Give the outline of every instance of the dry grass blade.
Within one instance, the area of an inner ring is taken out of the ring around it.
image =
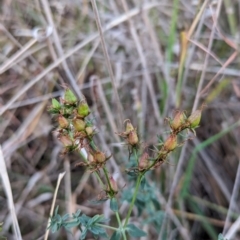
[[[98,33],[95,33],[84,39],[82,42],[71,49],[61,57],[53,63],[48,66],[47,68],[34,78],[27,84],[13,97],[9,100],[7,104],[0,108],[0,115],[2,115],[11,105],[29,89],[35,84],[39,81],[51,71],[54,69],[65,60],[85,46],[89,43],[96,39],[99,35]],[[104,32],[111,29],[116,26],[134,16],[140,13],[141,10],[150,9],[160,4],[158,3],[153,3],[149,4],[143,5],[141,9],[137,8],[130,11],[128,13],[121,16],[114,20],[108,24],[106,26],[103,31]]]
[[[101,23],[97,7],[96,2],[95,0],[91,0],[92,5],[95,15],[97,25],[101,41],[104,55],[106,62],[108,70],[112,84],[114,93],[115,96],[114,96],[118,110],[117,114],[119,115],[118,120],[118,126],[119,128],[123,120],[122,106],[120,100],[116,85],[116,81],[114,75],[110,61],[110,60],[105,42],[105,40],[103,34]]]
[[[55,45],[57,49],[59,57],[62,57],[64,54],[63,48],[62,48],[58,33],[55,25],[53,19],[51,11],[49,4],[49,2],[45,0],[41,0],[43,7],[49,23],[52,28],[53,26],[53,34]],[[78,85],[76,84],[76,80],[70,70],[65,59],[62,62],[62,64],[67,76],[72,87],[72,88],[79,98],[79,99],[83,99],[83,96],[80,90]]]
[[[0,74],[4,73],[10,66],[11,68],[11,66],[19,57],[36,43],[37,41],[36,39],[32,39],[26,44],[25,45],[25,46],[16,53],[4,63],[0,66]]]
[[[227,215],[225,222],[224,228],[223,231],[223,235],[225,235],[229,226],[231,215],[232,210],[233,212],[237,210],[236,207],[237,205],[236,200],[239,192],[240,184],[240,163],[237,170],[236,179],[235,177],[234,187],[232,193],[230,202]]]
[[[50,215],[47,226],[48,227],[51,220],[51,218],[53,215],[55,205],[58,191],[61,181],[65,174],[65,172],[59,174],[57,184],[55,190],[53,199],[50,212],[49,217]],[[50,229],[47,228],[44,238],[44,240],[47,240],[48,238],[49,233]]]
[[[14,224],[17,219],[23,240],[54,238],[60,240],[98,237],[104,240],[106,232],[112,240],[116,236],[123,240],[146,239],[240,239],[239,200],[240,176],[239,154],[240,136],[240,95],[238,43],[240,31],[237,27],[240,17],[240,2],[228,0],[210,1],[169,0],[159,1],[96,1],[53,1],[42,0],[34,2],[12,1],[3,1],[1,8],[0,39],[0,133],[1,151],[0,174],[5,171],[9,178],[8,186],[3,179],[0,189],[0,234],[8,239],[17,238]],[[192,113],[203,101],[208,105],[203,111]],[[9,212],[10,201],[14,197],[14,209]],[[82,102],[78,90],[86,97]],[[103,216],[111,220],[104,223]],[[131,235],[140,234],[137,238]]]
[[[5,191],[8,203],[8,206],[10,213],[12,221],[13,228],[16,240],[22,240],[21,232],[19,226],[16,213],[15,210],[14,202],[12,192],[11,186],[7,170],[3,154],[2,149],[0,144],[0,175],[2,180],[3,186],[3,187]]]
[[[208,45],[207,52],[204,63],[203,70],[201,74],[201,77],[198,86],[197,90],[196,95],[193,106],[192,111],[193,113],[196,110],[200,99],[202,87],[205,79],[205,75],[206,73],[205,69],[206,69],[209,62],[209,58],[210,54],[209,53],[211,50],[213,42],[213,40],[217,23],[218,16],[220,15],[220,12],[222,4],[222,0],[219,0],[217,5],[216,14],[216,20],[213,25],[209,41]]]
[[[235,51],[227,60],[223,65],[218,72],[209,82],[204,88],[204,89],[201,90],[200,95],[204,95],[210,87],[214,82],[218,76],[222,73],[227,66],[234,61],[234,60],[238,55],[238,51]]]

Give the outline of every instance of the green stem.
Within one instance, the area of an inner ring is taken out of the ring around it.
[[[126,219],[124,225],[124,229],[128,223],[133,207],[136,199],[137,195],[139,189],[143,174],[142,173],[138,175],[137,181],[133,197],[128,211]]]
[[[101,179],[98,173],[96,172],[94,172],[94,174],[98,180],[101,185],[102,188],[104,188],[104,184]],[[86,158],[81,151],[81,149],[79,152],[85,163],[87,163],[88,162]]]
[[[117,222],[118,220],[119,227],[122,231],[124,240],[127,240],[126,236],[125,231],[123,228],[122,223],[120,219],[119,212],[114,213],[116,214]]]
[[[138,157],[136,148],[133,148],[133,150],[136,162],[137,162],[137,165],[139,165]]]
[[[96,151],[98,151],[98,148],[92,139],[89,143],[92,148]]]
[[[96,225],[95,223],[95,225],[109,229],[116,231],[119,229],[117,228],[106,225],[97,223]]]
[[[108,172],[105,166],[103,167],[103,171],[107,180],[108,185],[111,191],[112,191],[112,190],[109,178],[108,173]]]
[[[101,186],[104,190],[105,185],[102,181],[102,180],[97,172],[94,172],[94,174],[98,180],[101,185]]]

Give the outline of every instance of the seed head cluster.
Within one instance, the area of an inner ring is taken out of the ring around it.
[[[100,171],[104,172],[105,180],[105,187],[104,191],[109,199],[113,197],[118,193],[118,187],[116,182],[105,167],[106,163],[111,157],[97,147],[93,138],[96,133],[96,129],[88,118],[88,117],[91,112],[86,100],[79,101],[70,89],[66,89],[64,96],[60,101],[52,98],[52,104],[49,108],[49,111],[55,115],[57,120],[58,126],[57,130],[58,138],[63,145],[63,154],[83,148],[87,151],[87,158],[76,165],[85,166],[92,172],[96,172],[100,177]],[[173,119],[169,118],[166,119],[169,125],[171,132],[164,142],[158,145],[157,151],[154,152],[153,157],[149,157],[148,149],[141,150],[140,139],[136,128],[134,127],[129,119],[125,120],[125,131],[118,133],[125,141],[131,151],[130,154],[138,152],[137,157],[140,152],[136,167],[135,167],[130,170],[138,174],[143,174],[148,171],[157,168],[165,162],[169,154],[185,142],[178,144],[178,135],[185,130],[190,130],[195,134],[195,128],[200,124],[202,109],[197,110],[187,117],[184,111],[176,111]]]

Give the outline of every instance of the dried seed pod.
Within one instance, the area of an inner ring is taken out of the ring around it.
[[[88,160],[90,164],[95,163],[95,160],[93,155],[89,153],[88,154]]]
[[[105,162],[106,161],[106,157],[105,153],[104,153],[100,151],[96,151],[93,155],[94,158],[96,162],[101,163]]]
[[[94,127],[89,126],[85,128],[86,133],[88,136],[92,136],[94,131],[93,128]]]
[[[84,120],[80,119],[76,119],[75,117],[72,122],[75,129],[76,130],[80,132],[85,130],[85,128],[86,124]]]
[[[138,168],[140,172],[141,171],[147,169],[149,165],[149,160],[148,162],[149,156],[147,152],[146,152],[144,153],[143,154],[140,159],[139,162]]]
[[[132,124],[129,119],[127,120],[126,121],[126,126],[125,133],[127,136],[130,132],[134,131],[134,128]]]
[[[90,110],[88,105],[86,101],[84,100],[82,100],[79,105],[77,111],[80,118],[84,118],[90,114]]]
[[[118,192],[118,187],[116,182],[112,176],[110,177],[109,178],[110,185],[112,190],[116,193]]]
[[[186,117],[184,113],[185,112],[180,111],[179,110],[172,121],[171,120],[170,126],[172,130],[177,130],[182,127],[185,123],[186,121]]]
[[[62,143],[65,147],[69,147],[73,146],[73,142],[71,138],[67,135],[60,135],[58,138]]]
[[[177,136],[173,134],[169,136],[165,142],[163,147],[164,149],[165,150],[169,152],[174,150],[178,145],[177,140]]]
[[[69,127],[69,123],[67,119],[61,115],[59,115],[58,118],[59,127],[62,129],[65,129]]]
[[[129,144],[133,146],[138,144],[139,141],[138,136],[135,130],[133,132],[132,130],[129,134],[127,139]]]
[[[188,118],[187,121],[189,122],[190,126],[190,128],[195,128],[199,125],[201,118],[201,112],[203,111],[199,110],[197,110],[191,114]]]

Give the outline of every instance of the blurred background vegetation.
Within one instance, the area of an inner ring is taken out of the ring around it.
[[[82,167],[74,167],[81,159],[77,153],[61,156],[62,147],[53,131],[56,126],[55,119],[46,111],[52,97],[61,97],[65,86],[72,88],[79,97],[82,92],[91,107],[93,120],[99,131],[97,140],[102,149],[115,157],[107,164],[121,188],[119,199],[122,204],[121,211],[124,216],[132,191],[132,181],[123,170],[129,165],[128,150],[115,133],[123,130],[123,119],[130,119],[137,127],[141,140],[146,146],[155,144],[159,137],[164,139],[170,132],[164,118],[173,116],[176,109],[184,110],[189,114],[206,102],[200,127],[196,130],[197,136],[173,153],[166,164],[148,174],[146,187],[140,191],[132,220],[139,223],[144,223],[143,228],[148,234],[148,239],[185,239],[179,232],[184,228],[189,239],[217,239],[220,232],[232,239],[240,239],[235,226],[240,213],[239,201],[240,171],[239,165],[240,153],[240,132],[239,125],[240,107],[239,56],[238,51],[240,32],[239,26],[240,10],[240,3],[236,0],[203,1],[199,0],[169,0],[147,1],[127,0],[115,1],[111,0],[97,1],[97,5],[107,50],[113,71],[115,84],[123,111],[118,110],[116,102],[117,98],[109,73],[96,23],[96,18],[90,1],[85,0],[75,1],[36,0],[32,1],[2,0],[0,7],[0,142],[11,185],[16,213],[23,239],[43,239],[47,224],[54,191],[59,173],[67,172],[60,186],[56,202],[61,213],[71,213],[79,209],[89,216],[103,213],[107,217],[114,219],[107,203],[95,206],[89,200],[95,199],[102,190],[95,178]],[[9,239],[16,239],[11,226],[13,221],[8,206],[7,187],[2,180],[0,185],[0,223],[3,222],[1,234]],[[49,235],[49,239],[78,239],[79,231],[69,235],[64,231]],[[3,179],[6,172],[2,167],[1,173]],[[170,206],[173,211],[166,210]]]

